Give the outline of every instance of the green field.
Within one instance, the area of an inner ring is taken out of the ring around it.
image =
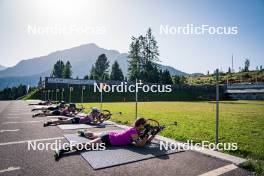
[[[156,119],[163,125],[170,124],[176,121],[178,122],[178,126],[170,126],[163,131],[161,135],[182,141],[191,140],[195,142],[208,141],[215,142],[215,102],[184,102],[142,102],[138,103],[138,116],[148,118]],[[263,161],[264,159],[264,101],[220,101],[219,132],[219,142],[232,143],[238,143],[238,150],[230,152],[229,153],[246,158]],[[109,109],[113,113],[122,111],[122,115],[115,114],[112,116],[112,120],[119,123],[132,125],[135,118],[135,103],[103,103],[103,109]],[[86,113],[92,106],[100,107],[100,103],[85,103]]]

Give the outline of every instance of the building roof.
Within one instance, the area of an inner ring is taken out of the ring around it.
[[[236,89],[231,89],[233,90],[226,90],[225,93],[234,94],[236,93],[239,94],[254,93],[264,93],[264,89],[238,89],[240,90]]]

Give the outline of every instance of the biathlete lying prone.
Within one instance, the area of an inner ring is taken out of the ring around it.
[[[93,145],[99,145],[103,143],[105,144],[105,147],[114,146],[124,146],[132,144],[138,147],[142,147],[146,144],[152,141],[152,140],[158,132],[154,133],[144,133],[147,120],[143,118],[140,118],[135,121],[134,127],[132,127],[121,132],[109,132],[98,135],[94,133],[90,132],[79,131],[79,135],[85,137],[92,139],[89,143],[83,143],[77,144],[73,146],[64,148],[59,150],[56,150],[54,156],[56,161],[60,160],[59,159],[64,153],[69,152],[78,151],[81,149],[88,149],[92,148]]]
[[[101,111],[97,108],[92,108],[92,111],[88,114],[85,116],[76,116],[72,118],[64,119],[57,119],[59,120],[45,122],[43,125],[45,127],[50,125],[54,125],[71,124],[92,124],[96,125],[100,124],[105,121],[110,119],[111,115],[110,111],[106,110],[103,110],[103,112],[99,112]]]
[[[45,101],[42,101],[38,103],[32,103],[28,105],[46,105],[44,106],[48,105],[46,106],[50,105],[58,103],[58,102],[53,101],[49,100]]]
[[[39,110],[46,111],[48,110],[49,111],[59,110],[65,108],[66,106],[64,101],[61,102],[61,103],[55,106],[50,106],[48,105],[44,107],[38,108],[34,108],[30,111],[35,111]]]
[[[70,103],[69,107],[61,108],[57,110],[50,111],[48,110],[45,111],[45,110],[41,113],[34,114],[32,117],[47,116],[60,116],[58,115],[65,116],[73,116],[79,113],[82,109],[77,109],[75,104],[71,103]]]

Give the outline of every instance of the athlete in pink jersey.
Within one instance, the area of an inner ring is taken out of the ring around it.
[[[78,131],[80,136],[86,137],[90,139],[93,139],[88,143],[76,144],[76,146],[72,147],[76,150],[83,148],[81,149],[87,149],[92,148],[92,146],[96,144],[99,145],[103,143],[106,147],[111,146],[122,146],[132,144],[139,147],[143,147],[146,143],[151,141],[154,137],[156,135],[147,135],[140,139],[140,135],[145,128],[144,127],[147,121],[143,118],[139,118],[135,123],[134,127],[129,128],[121,132],[110,132],[99,135],[90,132]],[[56,151],[54,156],[55,160],[59,160],[60,156],[64,153],[70,151],[71,147],[66,147],[68,148],[61,149]]]
[[[79,131],[79,134],[86,137],[94,140],[98,139],[100,140],[108,146],[110,145],[115,146],[120,146],[132,144],[134,141],[136,146],[144,146],[146,142],[151,140],[154,138],[146,138],[141,140],[139,136],[145,128],[144,127],[146,123],[146,120],[143,118],[138,118],[140,119],[136,120],[134,127],[131,127],[127,129],[120,132],[112,132],[104,133],[99,135],[91,132],[85,131],[87,132],[83,131],[84,132]]]
[[[69,107],[60,108],[56,110],[50,111],[46,110],[48,111],[45,110],[41,113],[34,114],[32,117],[35,118],[33,117],[42,116],[72,116],[77,114],[79,112],[76,109],[76,108],[75,104],[71,103],[69,106]]]
[[[99,115],[100,111],[96,108],[93,108],[91,112],[85,116],[80,116],[67,119],[60,119],[46,122],[42,125],[45,127],[50,125],[54,125],[69,124],[86,124],[93,123],[95,118]],[[66,113],[68,113],[66,109],[65,112]]]

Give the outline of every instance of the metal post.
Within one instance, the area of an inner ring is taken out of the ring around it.
[[[54,92],[52,88],[51,93],[51,100],[52,102],[54,97],[53,96],[53,92]]]
[[[48,99],[49,101],[49,96],[50,90],[48,90]]]
[[[102,107],[103,97],[103,91],[105,88],[105,83],[101,83],[100,87],[101,85],[100,99],[100,111],[102,111]]]
[[[218,132],[219,128],[218,130],[219,124],[219,72],[217,68],[216,73],[216,146],[218,143]]]
[[[137,88],[136,89],[135,93],[136,91],[135,96],[135,119],[137,119],[138,113],[138,93]],[[136,79],[136,87],[137,87],[137,77]]]
[[[136,79],[136,83],[135,88],[136,86],[136,90],[135,93],[136,91],[135,96],[135,119],[139,118],[138,117],[138,95],[137,84],[139,73],[140,72],[139,69],[140,69],[139,66],[139,62],[137,62],[137,66]]]
[[[69,98],[69,103],[71,103],[71,93],[73,89],[73,87],[70,87]]]
[[[102,111],[102,107],[103,97],[103,91],[105,88],[106,83],[105,85],[105,83],[101,83],[100,87],[101,85],[102,87],[101,86],[100,99],[100,111]],[[105,79],[105,74],[103,74],[102,79],[103,82]]]
[[[103,95],[103,90],[101,90],[100,99],[100,111],[102,111],[102,107]]]
[[[64,88],[62,88],[61,95],[61,101],[63,101],[63,100],[64,96],[63,98]]]
[[[57,95],[59,91],[59,89],[56,89],[56,101],[58,101],[58,96]]]
[[[85,86],[82,86],[81,99],[81,103],[83,103],[83,91],[85,90]]]
[[[71,103],[71,91],[70,89],[69,96],[69,103]]]

